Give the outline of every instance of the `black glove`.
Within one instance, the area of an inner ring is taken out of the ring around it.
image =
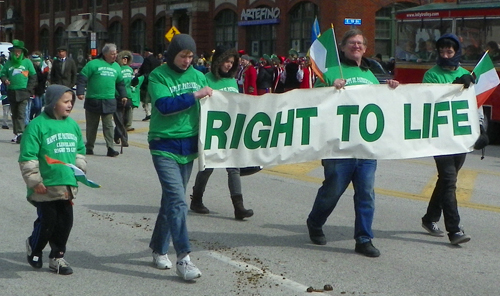
[[[138,85],[139,83],[138,77],[134,77],[131,81],[131,86],[134,87]]]
[[[463,84],[464,88],[469,88],[470,85],[476,82],[473,76],[469,74],[465,74],[460,77],[458,77],[451,83],[456,84]]]
[[[486,147],[489,143],[489,139],[487,134],[483,126],[484,125],[480,125],[480,135],[476,141],[474,145],[474,149],[476,150],[480,150]]]

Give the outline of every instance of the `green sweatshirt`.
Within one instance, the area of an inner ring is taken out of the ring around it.
[[[31,60],[24,58],[21,63],[18,67],[14,67],[11,60],[8,60],[5,64],[0,73],[0,77],[5,77],[10,80],[10,84],[8,87],[9,90],[13,90],[26,89],[28,84],[28,77],[36,74],[35,69]]]
[[[205,76],[207,79],[208,84],[212,89],[221,91],[230,92],[234,92],[238,93],[238,87],[237,82],[235,78],[222,78],[217,80],[215,76],[214,76],[212,72],[208,72]]]
[[[375,84],[379,84],[379,82],[372,72],[370,70],[364,71],[358,66],[352,66],[341,64],[343,77],[346,81],[346,86],[352,85]],[[318,87],[333,86],[334,80],[341,78],[339,67],[333,67],[328,69],[328,71],[324,75],[325,84],[318,79],[313,87]]]
[[[111,63],[106,62],[104,59],[98,58],[100,59],[95,59],[87,63],[80,73],[87,78],[87,88],[86,97],[94,99],[115,99],[116,83],[123,81],[123,78],[119,64],[115,62]]]
[[[39,164],[40,174],[43,179],[43,183],[46,187],[50,186],[67,185],[77,187],[78,185],[72,169],[67,166],[59,164],[53,164],[49,165],[46,160],[45,156],[61,161],[65,163],[75,164],[77,154],[85,154],[85,147],[80,129],[76,121],[69,117],[65,119],[59,120],[53,119],[43,111],[39,116],[32,120],[23,134],[22,139],[23,140],[20,151],[19,162],[23,162],[33,160],[38,160]]]
[[[132,106],[135,107],[139,107],[140,103],[141,93],[141,85],[143,84],[144,80],[144,76],[142,75],[137,78],[138,79],[138,83],[135,87],[131,86],[131,94]]]
[[[190,66],[184,73],[179,73],[173,70],[165,64],[154,69],[149,76],[149,82],[148,89],[151,99],[152,109],[148,137],[148,141],[163,139],[182,139],[197,136],[199,131],[199,120],[200,104],[198,100],[195,100],[195,104],[188,108],[175,113],[165,115],[160,113],[155,104],[158,99],[175,100],[174,98],[183,94],[189,93],[193,93],[208,85],[204,74]],[[198,153],[194,153],[186,156],[178,155],[166,151],[154,150],[150,150],[152,155],[160,155],[172,158],[179,163],[186,163],[196,158]]]
[[[130,66],[124,65],[122,65],[121,68],[121,74],[123,78],[124,84],[127,94],[127,98],[131,99],[132,98],[132,94],[131,81],[134,76],[133,70]],[[116,89],[115,95],[118,99],[120,96],[120,95],[118,91]]]
[[[435,66],[428,70],[424,75],[422,83],[440,83],[444,84],[451,83],[457,78],[465,74],[470,74],[469,71],[459,66],[456,70],[450,70],[444,69],[436,64]]]

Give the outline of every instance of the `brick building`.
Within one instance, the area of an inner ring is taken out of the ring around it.
[[[254,56],[260,56],[265,53],[270,54],[287,55],[288,50],[293,48],[300,52],[306,52],[311,42],[311,30],[313,21],[317,16],[322,32],[334,24],[337,36],[341,36],[351,25],[344,25],[346,18],[362,23],[358,26],[365,34],[369,41],[367,54],[381,53],[385,56],[390,56],[394,51],[395,26],[394,11],[431,2],[456,2],[456,0],[355,0],[349,1],[333,0],[151,0],[5,0],[0,3],[0,41],[24,40],[29,50],[39,50],[48,55],[53,55],[58,46],[67,45],[72,55],[80,61],[88,54],[91,46],[101,49],[105,42],[113,42],[121,49],[129,49],[135,52],[142,52],[145,46],[152,48],[156,53],[161,52],[169,45],[164,35],[173,25],[182,33],[191,34],[198,44],[198,54],[203,53],[207,56],[217,44],[226,44],[241,49]],[[96,32],[95,43],[91,39],[92,32]]]

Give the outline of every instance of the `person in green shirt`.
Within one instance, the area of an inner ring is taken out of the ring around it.
[[[456,195],[456,184],[459,171],[464,163],[466,158],[466,153],[461,153],[450,155],[438,155],[434,157],[438,174],[438,179],[430,199],[426,213],[422,218],[422,227],[430,234],[434,236],[445,236],[444,232],[439,229],[437,223],[440,219],[442,213],[444,217],[445,226],[448,233],[448,237],[451,244],[456,245],[468,242],[471,238],[469,235],[465,234],[460,225],[460,217],[458,211]],[[423,83],[454,83],[463,84],[466,89],[474,80],[469,71],[460,66],[460,60],[462,57],[462,50],[460,42],[455,34],[445,34],[438,39],[436,43],[436,47],[438,54],[436,65],[430,69],[424,74]]]
[[[222,91],[238,93],[238,87],[236,79],[234,78],[238,70],[239,60],[239,55],[237,50],[223,46],[218,46],[215,51],[212,57],[212,64],[209,72],[205,75],[208,81],[208,85],[214,89]],[[239,220],[253,216],[253,210],[244,208],[239,168],[226,168],[228,176],[228,185],[232,202],[234,207],[235,218]],[[208,168],[197,173],[196,179],[191,197],[190,209],[196,213],[205,214],[209,214],[209,209],[204,206],[202,197],[209,179],[214,169],[212,168]]]
[[[130,66],[132,63],[132,52],[128,51],[121,51],[117,57],[117,61],[121,68],[121,72],[127,94],[127,98],[122,98],[117,90],[116,92],[117,107],[113,117],[115,124],[114,136],[114,140],[116,144],[120,144],[124,147],[128,147],[128,142],[127,125],[131,125],[128,121],[130,117],[130,113],[132,112],[132,94],[131,81],[134,76],[133,70]]]
[[[178,34],[173,37],[166,52],[166,63],[154,69],[149,76],[148,91],[151,97],[152,109],[148,137],[149,146],[155,168],[162,187],[162,193],[161,204],[149,246],[153,252],[153,262],[159,269],[168,269],[173,266],[167,255],[171,238],[177,255],[176,271],[178,275],[185,280],[192,280],[201,276],[200,270],[191,262],[189,254],[191,250],[186,221],[188,207],[185,198],[186,188],[193,166],[193,161],[198,155],[198,141],[200,110],[199,99],[212,95],[212,89],[208,87],[206,77],[191,65],[196,48],[195,42],[191,36],[184,34]]]
[[[54,164],[50,159],[64,163],[74,165],[86,172],[85,148],[80,128],[76,121],[69,117],[73,106],[71,102],[75,100],[75,94],[70,88],[60,85],[52,85],[47,88],[44,111],[30,122],[22,137],[20,154],[18,159],[22,175],[28,190],[27,198],[37,209],[38,218],[35,220],[32,235],[26,240],[27,254],[27,260],[31,266],[38,269],[43,266],[42,257],[42,252],[46,245],[50,244],[51,250],[49,257],[49,268],[58,274],[67,275],[73,273],[72,269],[64,258],[67,243],[73,224],[73,200],[76,196],[78,185],[73,170],[68,166],[58,163]]]
[[[346,159],[322,159],[325,177],[323,184],[319,189],[312,209],[307,220],[307,225],[310,239],[314,244],[323,245],[327,243],[322,227],[336,206],[338,201],[352,181],[354,190],[355,225],[354,236],[356,243],[354,251],[368,257],[376,257],[380,256],[379,250],[373,246],[372,241],[373,236],[372,225],[375,207],[375,197],[374,186],[377,163],[376,159],[365,159],[350,158]],[[340,47],[340,58],[342,73],[338,67],[329,69],[325,76],[325,82],[316,81],[315,87],[334,86],[338,91],[346,86],[345,92],[349,91],[348,86],[364,84],[379,84],[378,80],[369,69],[369,63],[363,56],[366,51],[367,42],[361,31],[357,29],[351,29],[344,34]],[[398,86],[400,82],[393,80],[387,80],[389,87],[394,88]]]
[[[0,77],[7,88],[7,96],[10,103],[10,107],[11,111],[14,137],[11,141],[20,144],[22,134],[25,128],[26,109],[29,101],[34,92],[34,88],[37,82],[37,75],[32,62],[28,57],[28,51],[24,46],[24,42],[16,39],[12,41],[13,46],[9,48],[10,54],[9,59],[5,64],[0,73]]]
[[[114,150],[113,133],[114,133],[113,118],[113,114],[118,106],[115,97],[116,90],[118,93],[118,97],[127,100],[127,94],[120,66],[116,62],[117,52],[117,48],[115,44],[109,43],[104,45],[100,57],[92,60],[86,64],[79,74],[77,80],[77,88],[76,93],[79,100],[85,99],[84,103],[86,123],[86,155],[94,155],[94,145],[100,120],[102,119],[103,132],[107,148],[107,156],[115,157],[120,153]]]

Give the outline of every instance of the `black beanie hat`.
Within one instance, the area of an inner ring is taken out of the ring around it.
[[[178,53],[184,50],[188,50],[195,54],[196,52],[196,45],[194,39],[190,35],[184,34],[178,34],[173,37],[169,46],[166,52],[165,58],[168,66],[177,72],[181,73],[185,71],[175,66],[174,61],[175,58]]]

